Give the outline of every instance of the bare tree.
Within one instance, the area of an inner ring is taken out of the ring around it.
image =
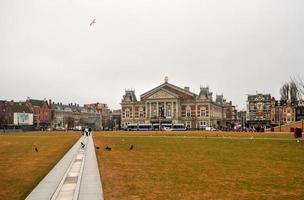
[[[289,92],[290,86],[289,88],[289,83],[284,83],[280,90],[281,98],[281,100],[283,100],[287,101],[289,98]]]
[[[299,77],[296,79],[294,77],[294,81],[297,85],[299,97],[299,99],[303,99],[302,98],[304,95],[304,80]]]
[[[289,84],[290,94],[290,98],[291,102],[297,102],[299,99],[299,95],[300,97],[298,86],[295,81],[291,80]]]
[[[289,100],[292,102],[296,102],[301,99],[301,98],[304,93],[304,84],[302,80],[301,79],[291,78],[290,79],[288,82],[284,83],[280,90],[281,98],[281,100],[285,100],[285,101]]]

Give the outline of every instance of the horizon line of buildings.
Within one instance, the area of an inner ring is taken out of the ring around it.
[[[236,107],[231,101],[227,101],[223,95],[217,95],[213,99],[213,94],[208,87],[201,87],[198,94],[191,92],[189,87],[182,88],[168,82],[168,78],[166,76],[164,83],[140,95],[139,101],[135,94],[135,90],[125,90],[121,103],[121,109],[113,110],[109,109],[106,103],[95,103],[80,105],[75,103],[63,104],[59,102],[55,103],[50,100],[39,100],[28,98],[24,101],[15,102],[13,101],[0,100],[0,128],[13,129],[19,128],[31,130],[35,129],[38,130],[55,129],[59,130],[78,129],[81,127],[90,127],[96,130],[113,130],[126,129],[129,124],[182,124],[189,129],[206,129],[206,127],[213,127],[217,129],[226,130],[237,129],[246,127],[254,129],[261,128],[269,128],[290,123],[304,119],[304,100],[297,101],[285,100],[277,100],[269,94],[256,93],[248,95],[246,109],[238,111]]]
[[[13,101],[0,100],[0,129],[12,129],[35,130],[45,130],[49,129],[58,130],[79,130],[83,127],[90,127],[95,130],[116,129],[120,129],[120,124],[118,115],[121,116],[118,110],[110,110],[106,104],[102,103],[96,103],[80,105],[75,103],[64,104],[60,102],[55,103],[50,100],[43,100],[31,99],[28,97],[26,101],[15,102]]]
[[[246,111],[237,111],[236,106],[230,101],[226,101],[223,95],[216,95],[215,101],[209,87],[200,87],[200,91],[198,94],[191,92],[189,87],[182,88],[168,82],[168,78],[166,76],[164,83],[140,95],[140,99],[136,99],[135,90],[125,90],[121,103],[121,127],[126,129],[129,124],[150,124],[154,125],[169,124],[183,124],[189,129],[204,129],[211,127],[222,130],[228,130],[247,127],[253,129],[268,128],[293,122],[304,119],[304,104],[303,100],[293,102],[290,100],[277,100],[269,94],[263,94],[259,93],[252,95],[248,95],[247,102]]]

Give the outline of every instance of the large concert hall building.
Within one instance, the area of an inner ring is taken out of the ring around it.
[[[126,128],[130,124],[163,124],[167,123],[176,124],[183,124],[190,129],[195,129],[207,127],[214,127],[216,128],[227,127],[227,122],[232,123],[232,118],[227,121],[226,115],[227,111],[231,111],[231,108],[234,108],[231,103],[226,103],[226,102],[222,95],[217,95],[216,101],[213,101],[212,94],[209,90],[209,87],[201,87],[198,95],[190,91],[189,87],[181,88],[169,83],[167,76],[164,83],[140,95],[140,101],[137,100],[134,90],[126,90],[121,103],[122,108],[121,117],[121,124],[122,128]],[[230,116],[234,117],[234,113]]]

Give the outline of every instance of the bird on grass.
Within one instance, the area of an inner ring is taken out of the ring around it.
[[[101,148],[98,146],[95,148],[98,150]]]
[[[96,18],[94,18],[90,24],[91,27],[95,22],[96,24]]]
[[[133,144],[132,144],[129,149],[129,150],[133,150],[133,146],[134,148]]]
[[[111,151],[112,148],[108,146],[106,146],[105,150],[110,151]]]
[[[35,146],[35,151],[38,152],[38,148],[36,147]]]

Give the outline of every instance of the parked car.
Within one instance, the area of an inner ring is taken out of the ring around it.
[[[66,129],[63,127],[56,127],[55,130],[60,131],[64,131]]]
[[[218,130],[213,127],[206,127],[205,130],[210,131],[215,131]]]

